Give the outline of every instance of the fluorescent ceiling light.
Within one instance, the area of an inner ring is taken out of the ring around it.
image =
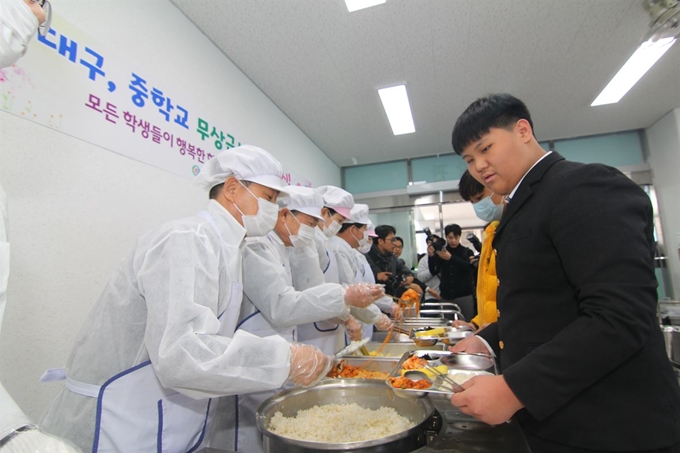
[[[389,121],[393,131],[394,135],[406,134],[415,132],[413,120],[405,85],[394,86],[394,87],[379,89],[378,92]]]
[[[353,12],[359,10],[382,4],[386,2],[386,0],[345,0],[345,2],[349,12]]]
[[[628,60],[600,94],[593,102],[590,106],[594,106],[617,103],[637,82],[664,54],[675,42],[675,38],[664,38],[654,42],[648,41],[643,43]]]

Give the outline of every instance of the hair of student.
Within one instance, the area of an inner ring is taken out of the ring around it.
[[[508,129],[521,119],[527,120],[531,126],[533,133],[533,123],[527,107],[521,100],[509,94],[499,93],[480,98],[470,104],[458,118],[454,126],[452,136],[452,145],[455,153],[461,155],[465,147],[478,140],[493,128],[499,128]]]
[[[396,234],[396,230],[393,226],[389,225],[380,225],[376,227],[375,228],[375,234],[377,235],[379,239],[385,240],[388,235],[391,234]]]
[[[472,197],[476,196],[484,191],[484,186],[478,181],[472,177],[467,169],[460,178],[458,187],[460,196],[466,201],[471,201]]]
[[[461,227],[457,224],[450,224],[445,226],[445,236],[447,236],[451,233],[452,233],[456,236],[461,236],[462,232],[462,231]]]

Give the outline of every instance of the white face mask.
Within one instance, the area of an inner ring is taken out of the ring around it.
[[[337,220],[333,219],[330,225],[330,226],[323,225],[323,231],[326,236],[330,238],[331,237],[335,236],[340,230],[342,226]]]
[[[21,57],[25,54],[29,42],[37,32],[38,25],[38,21],[35,16],[24,2],[23,0],[12,0],[6,1],[4,0],[0,2],[0,68],[4,68],[12,65]]]
[[[358,247],[358,251],[363,254],[367,254],[371,249],[372,245],[370,242],[366,242],[365,244],[361,245]]]
[[[293,215],[291,214],[295,220],[299,223],[299,227],[298,231],[296,235],[292,235],[287,225],[284,224],[289,234],[289,238],[293,247],[296,248],[303,248],[310,245],[314,238],[314,229],[308,225],[300,223],[298,219]]]
[[[368,238],[369,238],[367,229],[363,231],[363,236],[361,239],[357,239],[358,243],[358,247],[361,247],[367,244],[368,244]],[[351,233],[353,238],[356,239],[356,237],[350,232]]]
[[[243,225],[246,231],[248,237],[252,237],[263,236],[273,230],[277,220],[279,210],[278,205],[258,197],[253,194],[246,186],[241,183],[246,190],[258,201],[258,212],[254,215],[245,215],[234,202],[234,205],[242,216]]]

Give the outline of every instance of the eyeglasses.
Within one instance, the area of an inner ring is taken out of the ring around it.
[[[37,3],[43,10],[45,14],[45,20],[39,26],[38,31],[41,36],[46,36],[50,28],[52,16],[52,11],[50,2],[47,0],[29,0],[33,3]]]

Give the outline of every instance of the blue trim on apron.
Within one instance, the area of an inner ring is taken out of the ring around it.
[[[92,453],[98,453],[99,434],[101,426],[101,415],[102,407],[101,407],[103,396],[107,386],[109,385],[119,378],[151,364],[151,361],[149,360],[115,375],[108,380],[101,386],[98,398],[97,399],[97,406],[96,415],[95,432]]]
[[[331,263],[330,256],[328,252],[328,250],[326,250],[325,253],[329,260],[327,266],[323,271],[324,275],[329,268]]]
[[[162,399],[158,401],[158,420],[157,443],[157,453],[162,453],[162,441],[163,419],[163,408]]]
[[[249,315],[245,318],[239,323],[237,324],[236,329],[236,330],[239,329],[242,324],[256,315],[260,314],[260,311],[258,310],[250,315]]]
[[[210,410],[210,406],[212,402],[212,397],[208,402],[208,408],[207,406],[206,416],[201,434],[196,444],[186,452],[189,453],[193,453],[201,444],[205,435],[205,434],[207,427],[207,423],[209,415]]]
[[[338,330],[339,324],[335,324],[337,325],[333,328],[331,329],[322,329],[318,327],[316,322],[314,322],[314,325],[317,331],[322,332],[330,332]]]

